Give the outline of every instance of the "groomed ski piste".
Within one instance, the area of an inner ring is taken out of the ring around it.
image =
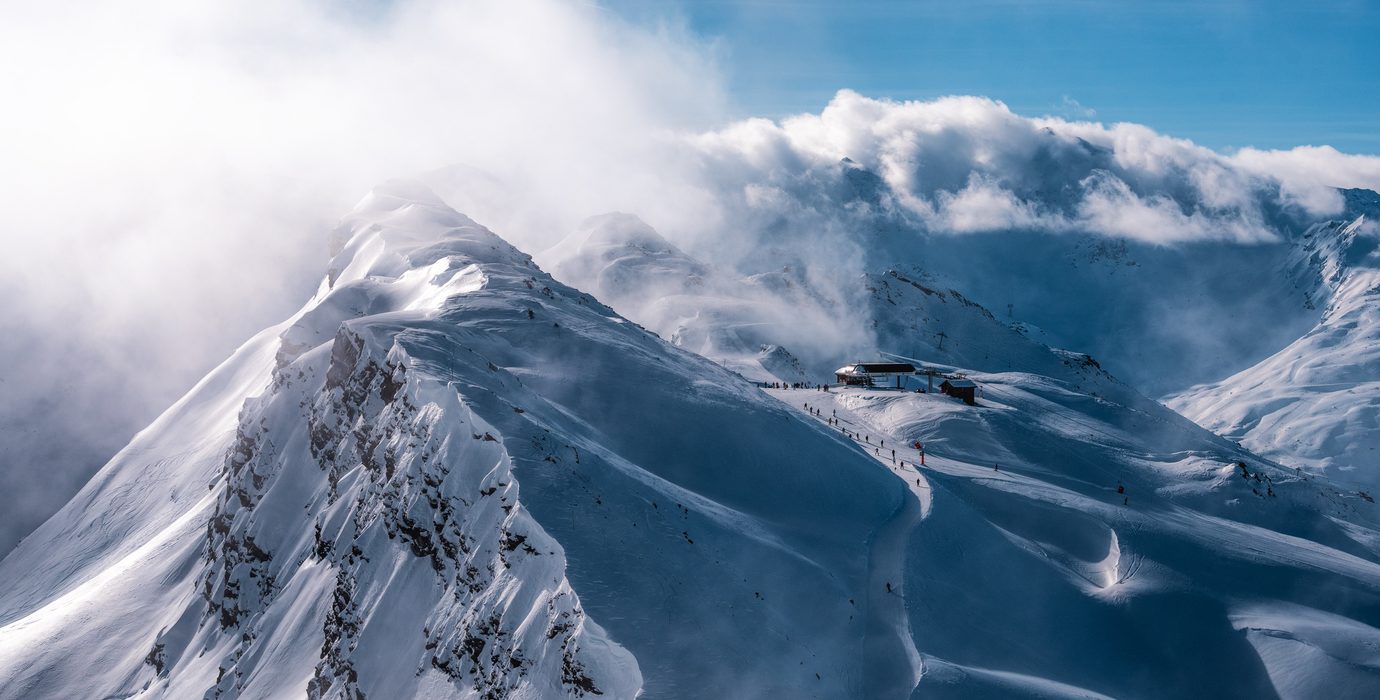
[[[898,560],[874,569],[873,588],[904,613],[922,662],[916,697],[1372,697],[1380,685],[1380,633],[1374,626],[1380,581],[1374,525],[1374,509],[1368,500],[1261,459],[1176,417],[1135,410],[1046,378],[1022,373],[969,373],[983,388],[976,407],[937,392],[855,387],[765,390],[856,445],[910,488],[916,512],[900,550]]]
[[[766,390],[709,360],[676,347],[538,268],[530,258],[412,182],[377,187],[340,225],[337,256],[315,297],[295,316],[255,337],[120,452],[73,501],[0,562],[0,697],[238,698],[859,697],[1374,697],[1380,687],[1380,540],[1375,506],[1363,495],[1261,458],[1126,388],[1089,361],[1023,340],[976,305],[898,274],[872,280],[882,304],[922,303],[985,340],[998,363],[1027,369],[992,374],[955,366],[982,387],[975,407],[939,394],[877,389]]]

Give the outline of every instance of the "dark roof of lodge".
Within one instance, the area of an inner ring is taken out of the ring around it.
[[[911,373],[915,371],[915,367],[908,363],[870,363],[865,362],[854,365],[862,367],[867,373]]]
[[[976,385],[973,381],[966,379],[947,379],[944,383],[954,388],[969,388],[976,387]]]

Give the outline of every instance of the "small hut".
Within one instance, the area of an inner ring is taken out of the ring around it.
[[[965,378],[948,378],[940,386],[940,391],[944,394],[952,397],[961,399],[968,405],[976,405],[976,392],[977,386],[975,382]]]

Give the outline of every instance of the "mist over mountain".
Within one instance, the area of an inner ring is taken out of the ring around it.
[[[8,441],[0,481],[23,502],[0,528],[1,552],[58,507],[99,464],[249,334],[291,311],[319,272],[330,218],[377,181],[459,166],[474,175],[460,188],[426,178],[450,202],[537,254],[556,244],[586,218],[612,211],[632,212],[686,253],[748,277],[790,266],[799,274],[845,280],[895,264],[921,264],[934,274],[987,272],[979,259],[942,267],[917,258],[916,230],[937,234],[1030,231],[1053,232],[1031,255],[1066,256],[1067,233],[1109,237],[1151,257],[1163,247],[1247,240],[1268,247],[1338,210],[1334,187],[1380,188],[1378,160],[1321,146],[1219,153],[1136,124],[1087,122],[1093,112],[1008,105],[982,96],[896,101],[841,90],[827,106],[776,119],[744,119],[727,94],[732,58],[683,21],[638,22],[596,5],[543,0],[512,9],[483,2],[273,3],[254,13],[209,2],[172,12],[159,1],[102,2],[16,7],[1,27],[6,62],[29,67],[5,75],[12,107],[3,114],[7,222],[0,285],[8,300],[0,358],[7,369],[0,421]],[[1126,298],[1097,328],[1125,319],[1123,341],[1059,326],[1057,301],[1004,284],[1014,263],[953,285],[993,310],[1064,335],[1056,343],[1094,354],[1155,395],[1214,381],[1278,350],[1314,321],[1273,288],[1243,289],[1204,265],[1184,279],[1157,272],[1140,281],[1166,292],[1147,307]],[[1279,302],[1287,318],[1268,324],[1212,306],[1232,294],[1257,309]],[[1163,367],[1158,347],[1183,345],[1181,367]],[[817,293],[847,299],[853,284],[816,282]],[[1223,325],[1227,333],[1173,332],[1197,321]],[[1182,322],[1177,315],[1186,304],[1213,309]],[[1022,245],[993,245],[1022,262]],[[1227,344],[1251,344],[1243,362]],[[128,381],[142,367],[158,367],[158,373]],[[883,247],[868,232],[895,233]],[[52,478],[27,478],[41,464]],[[1210,246],[1192,259],[1223,254]]]
[[[732,208],[734,225],[686,249],[757,271],[782,263],[852,273],[904,262],[922,265],[993,309],[1043,328],[1064,345],[1106,359],[1118,372],[1155,395],[1222,376],[1270,354],[1316,321],[1315,301],[1304,293],[1312,283],[1283,271],[1301,234],[1314,223],[1343,212],[1342,194],[1331,186],[1358,177],[1373,182],[1374,159],[1340,157],[1331,182],[1308,179],[1284,165],[1266,172],[1249,153],[1228,157],[1131,125],[1101,125],[1017,117],[1000,104],[976,98],[955,98],[920,104],[886,103],[843,92],[821,114],[775,123],[747,123],[700,139],[715,182],[739,185],[718,191]]]
[[[1341,482],[1375,486],[1380,468],[1380,385],[1380,366],[1376,301],[1380,291],[1376,252],[1380,245],[1380,232],[1375,223],[1380,214],[1380,195],[1368,190],[1346,190],[1347,207],[1340,217],[1308,228],[1294,263],[1314,286],[1308,293],[1322,313],[1316,324],[1268,358],[1223,380],[1192,388],[1170,399],[1169,405],[1215,431],[1240,440],[1262,454],[1329,474]]]
[[[0,10],[0,163],[0,643],[0,698],[930,698],[1380,698],[1380,156],[1343,152],[1376,142],[1367,111],[1378,14],[1359,6],[1205,5],[822,4],[440,0],[191,2],[28,3]],[[1208,90],[1216,118],[1195,127],[1188,118]],[[1082,90],[1140,104],[1094,106]],[[904,86],[873,79],[907,70]]]

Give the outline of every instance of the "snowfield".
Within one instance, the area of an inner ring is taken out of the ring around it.
[[[1380,196],[1368,191],[1347,190],[1348,217],[1309,228],[1296,265],[1311,270],[1320,282],[1319,298],[1325,302],[1319,323],[1272,356],[1220,382],[1195,387],[1170,398],[1169,405],[1212,430],[1235,438],[1254,451],[1363,488],[1380,490]]]
[[[924,514],[906,539],[903,573],[894,581],[924,666],[915,697],[1315,697],[1324,690],[1338,697],[1372,697],[1380,686],[1380,631],[1375,628],[1380,581],[1374,505],[1354,494],[1264,461],[1144,399],[1126,405],[1061,381],[1021,373],[971,374],[984,390],[975,408],[943,395],[879,389],[787,390],[772,392],[847,436],[913,489]],[[917,440],[925,447],[925,467],[918,466]]]
[[[854,299],[835,299],[792,269],[742,277],[694,259],[627,215],[594,219],[553,252],[557,277],[414,182],[381,185],[341,222],[330,272],[301,312],[250,340],[117,455],[73,501],[0,562],[0,697],[197,698],[443,698],[1376,697],[1380,691],[1380,512],[1366,494],[1209,432],[1117,380],[1089,356],[1048,348],[1040,328],[1007,322],[915,265],[892,265],[861,276]],[[982,389],[976,406],[910,389],[760,389],[759,382],[811,382],[842,361],[837,354],[885,351],[974,379]],[[840,345],[779,321],[783,304],[803,317],[829,316],[840,302],[864,309],[872,344]]]

